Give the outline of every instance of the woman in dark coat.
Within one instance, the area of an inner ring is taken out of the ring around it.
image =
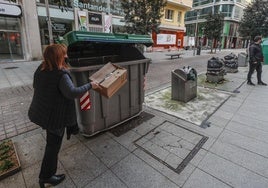
[[[98,84],[91,82],[79,87],[75,87],[72,81],[68,70],[68,66],[65,62],[67,57],[67,50],[66,46],[59,44],[52,44],[46,48],[43,55],[44,59],[40,66],[37,69],[34,74],[33,86],[34,90],[33,98],[28,112],[29,118],[32,122],[40,126],[46,130],[46,146],[44,155],[39,176],[39,183],[41,188],[45,187],[46,182],[54,186],[62,182],[65,178],[65,174],[56,175],[57,168],[58,154],[61,146],[65,128],[67,129],[67,137],[69,137],[71,133],[76,134],[78,131],[76,116],[74,99],[79,97],[92,88],[94,89],[98,87]]]

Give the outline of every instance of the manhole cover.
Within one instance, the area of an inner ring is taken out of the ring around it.
[[[15,69],[19,67],[5,67],[7,68],[3,68],[6,69]]]
[[[179,174],[187,165],[190,161],[197,153],[208,139],[207,137],[183,127],[175,124],[168,121],[166,121],[161,124],[143,136],[133,142],[139,148],[157,160],[162,163],[175,172]]]
[[[144,122],[154,117],[155,116],[151,114],[146,112],[142,112],[140,115],[132,119],[131,120],[124,123],[110,130],[111,133],[118,137],[122,135],[132,129],[138,126]]]

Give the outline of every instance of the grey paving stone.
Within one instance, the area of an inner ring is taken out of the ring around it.
[[[136,149],[137,148],[134,144],[133,142],[139,138],[140,138],[141,135],[137,134],[136,132],[131,130],[124,134],[118,137],[115,136],[110,133],[108,134],[112,135],[112,138],[122,145],[130,151],[132,151]]]
[[[4,179],[0,181],[0,187],[3,188],[18,188],[18,184],[20,187],[21,188],[26,188],[26,187],[22,173],[23,172],[19,172],[15,174]]]
[[[16,139],[14,142],[18,153],[21,164],[24,168],[26,168],[42,160],[45,148],[45,140],[43,136],[39,133],[40,134],[37,134],[26,137],[20,139]]]
[[[24,179],[27,186],[28,187],[33,187],[31,188],[39,187],[38,180],[39,182],[39,174],[41,166],[41,162],[37,163],[36,163],[30,167],[27,168],[22,170]],[[58,166],[56,174],[65,174],[66,177],[64,181],[55,187],[59,188],[70,187],[75,187],[74,183],[73,182],[70,178],[66,172],[64,168],[60,162],[58,162]]]
[[[254,128],[253,126],[251,127],[248,126],[234,121],[231,121],[226,127],[226,129],[248,137],[268,143],[268,131],[264,131],[259,129]]]
[[[190,162],[193,166],[198,166],[198,165],[203,159],[207,154],[208,152],[209,151],[202,149],[201,148]]]
[[[124,147],[105,134],[102,135],[97,137],[93,140],[89,140],[89,141],[84,143],[106,166],[110,167],[121,160],[129,154],[130,152]]]
[[[111,169],[116,175],[118,177],[130,188],[149,188],[147,187],[161,188],[165,187],[172,188],[179,188],[176,184],[172,182],[166,177],[161,174],[143,161],[132,154],[131,154],[113,167]]]
[[[127,188],[127,186],[122,182],[121,182],[119,178],[109,170],[108,170],[103,174],[102,174],[87,185],[86,184],[85,188]]]
[[[147,108],[146,107],[144,111],[148,113],[150,113],[156,116],[154,117],[151,119],[150,118],[150,123],[154,125],[159,125],[165,121],[166,119],[162,117],[161,117],[157,114],[155,113],[156,111],[152,109]]]
[[[150,145],[151,142],[155,147],[156,150],[148,148],[154,152],[152,153],[156,153],[163,152],[160,150],[164,149],[165,153],[172,153],[181,158],[184,159],[194,147],[195,145],[183,139],[183,138],[171,135],[167,135],[167,136],[161,139],[161,136],[159,139],[159,137],[161,133],[158,134],[147,142],[142,145],[142,147],[146,146],[147,144]],[[156,151],[157,149],[157,148],[161,151]],[[149,147],[151,146],[147,146]]]
[[[39,187],[38,181],[39,179],[39,174],[41,166],[41,161],[38,162],[26,168],[23,168],[22,171],[25,182],[27,187]]]
[[[107,168],[86,146],[80,143],[75,145],[74,145],[69,148],[64,150],[60,152],[59,157],[59,159],[62,164],[66,170],[70,177],[77,187],[83,187],[89,183],[91,181],[107,170]]]
[[[67,141],[67,136],[65,132],[62,143],[61,150],[64,150],[72,146],[73,145],[77,144],[81,141],[77,138],[77,135],[71,135],[70,139],[68,140]]]
[[[233,107],[237,109],[239,109],[239,108],[243,103],[245,100],[244,96],[242,99],[242,97],[238,97],[238,93],[237,95],[233,95],[226,101],[225,101],[224,105],[232,106]],[[239,96],[240,94],[241,96],[241,92],[246,93],[240,90]]]
[[[250,116],[247,114],[243,114],[239,113],[241,114],[237,114],[233,117],[232,121],[234,121],[245,125],[251,127],[262,130],[267,131],[268,131],[268,125],[267,127],[268,121],[266,121],[260,120],[255,117]]]
[[[168,140],[165,142],[168,142],[177,141],[179,137],[183,139],[188,141],[193,144],[197,144],[202,138],[202,136],[193,132],[190,131],[191,129],[188,130],[186,129],[182,126],[177,126],[177,125],[170,122],[165,122],[154,131],[160,130],[158,131],[161,133],[159,137],[159,135],[156,136],[161,138],[161,134],[164,134],[162,137],[163,139]],[[171,140],[170,141],[165,137],[169,136]]]
[[[165,161],[165,160],[169,154],[169,152],[164,149],[165,148],[160,147],[152,142],[150,141],[148,141],[144,143],[141,147],[143,148],[152,154],[156,156],[160,159],[164,161]]]
[[[228,160],[243,167],[253,171],[257,174],[264,176],[268,179],[268,160],[267,158],[248,151],[235,146],[217,141],[213,146],[210,151],[222,157],[223,158]]]
[[[268,111],[267,110],[267,109],[263,107],[266,106],[268,103],[268,102],[262,101],[263,102],[258,102],[250,101],[252,102],[247,101],[246,100],[242,106],[241,106],[240,110],[248,111],[248,113],[246,114],[251,115],[252,113],[255,114],[253,113],[258,113],[262,114]]]
[[[267,87],[259,86],[251,92],[248,97],[249,101],[248,99],[247,101],[265,102],[268,102],[267,95],[268,88]]]
[[[252,138],[247,137],[237,133],[232,132],[228,130],[225,130],[219,138],[220,141],[231,144],[236,146],[247,150],[263,156],[266,157],[268,157],[268,150],[263,149],[266,148],[268,148],[268,144]]]
[[[228,188],[232,187],[228,185],[212,176],[198,169],[194,169],[196,170],[191,175],[187,181],[183,186],[183,188]]]
[[[224,111],[231,113],[236,113],[240,107],[241,105],[241,103],[234,103],[236,104],[230,103],[226,103],[229,101],[227,100],[228,101],[224,103],[220,108],[223,112]]]
[[[141,135],[143,135],[150,131],[156,127],[156,125],[149,122],[145,122],[140,125],[133,129],[132,130],[138,134]]]
[[[206,121],[211,123],[210,126],[217,126],[221,128],[224,128],[230,120],[225,118],[214,115],[213,115]]]
[[[162,119],[171,121],[173,122],[177,120],[178,118],[174,116],[170,115],[166,113],[164,113],[160,111],[155,110],[148,107],[147,108],[151,109],[153,114],[157,117],[161,119],[155,121],[158,123],[156,124],[160,124],[157,122],[161,122],[162,120]],[[154,119],[151,121],[154,122]]]
[[[259,121],[264,121],[268,122],[267,117],[267,115],[268,111],[266,110],[261,111],[257,112],[252,112],[251,110],[247,109],[244,108],[244,109],[239,110],[238,113],[240,115],[245,115],[245,114],[254,119],[261,120]]]
[[[182,186],[188,178],[193,171],[195,167],[193,165],[189,164],[187,165],[183,171],[179,174],[175,172],[162,163],[156,160],[152,157],[146,153],[139,149],[138,149],[134,151],[134,154],[137,156],[149,165],[155,169],[164,176],[166,177],[175,183],[179,186]]]
[[[253,187],[264,188],[268,186],[268,179],[267,179],[262,176],[256,174],[240,166],[233,163],[214,154],[210,153],[208,153],[198,166],[200,169],[233,187],[242,188],[251,188]]]
[[[213,115],[215,115],[219,117],[222,117],[226,119],[231,119],[232,118],[234,114],[231,112],[230,112],[223,110],[221,108],[217,110]]]
[[[196,126],[192,124],[188,124],[190,123],[186,124],[181,125],[186,128],[196,132],[202,135],[210,137],[214,137],[215,138],[219,136],[223,130],[223,128],[216,126],[212,126],[205,128],[199,127],[201,126]]]

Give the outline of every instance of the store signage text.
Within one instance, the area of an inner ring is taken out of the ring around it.
[[[117,10],[113,9],[109,10],[109,8],[107,7],[105,7],[101,5],[102,1],[100,0],[95,0],[94,4],[90,3],[83,3],[78,0],[73,0],[73,5],[75,8],[86,9],[91,11],[104,12],[108,13],[109,12],[113,14],[119,15],[123,15],[123,11],[120,9],[115,9]]]
[[[93,11],[105,12],[109,12],[109,9],[106,7],[95,5],[88,3],[83,3],[78,1],[80,0],[74,0],[73,2],[73,6],[77,8],[86,9]]]
[[[13,17],[20,17],[22,13],[20,6],[16,5],[4,4],[0,3],[0,15],[8,16]]]

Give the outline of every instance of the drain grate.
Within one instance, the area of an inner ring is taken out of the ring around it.
[[[140,115],[120,125],[110,130],[111,133],[117,137],[118,137],[122,135],[132,129],[140,125],[144,122],[154,117],[155,116],[151,114],[146,112],[142,112]]]
[[[11,69],[17,69],[19,67],[14,67],[16,66],[12,67],[5,67],[4,69],[10,70]]]
[[[136,140],[134,142],[135,145],[149,155],[166,166],[170,169],[179,174],[183,171],[183,170],[198,152],[209,138],[205,136],[191,130],[178,125],[168,121],[164,121],[163,123],[159,125],[155,128],[147,133]]]

